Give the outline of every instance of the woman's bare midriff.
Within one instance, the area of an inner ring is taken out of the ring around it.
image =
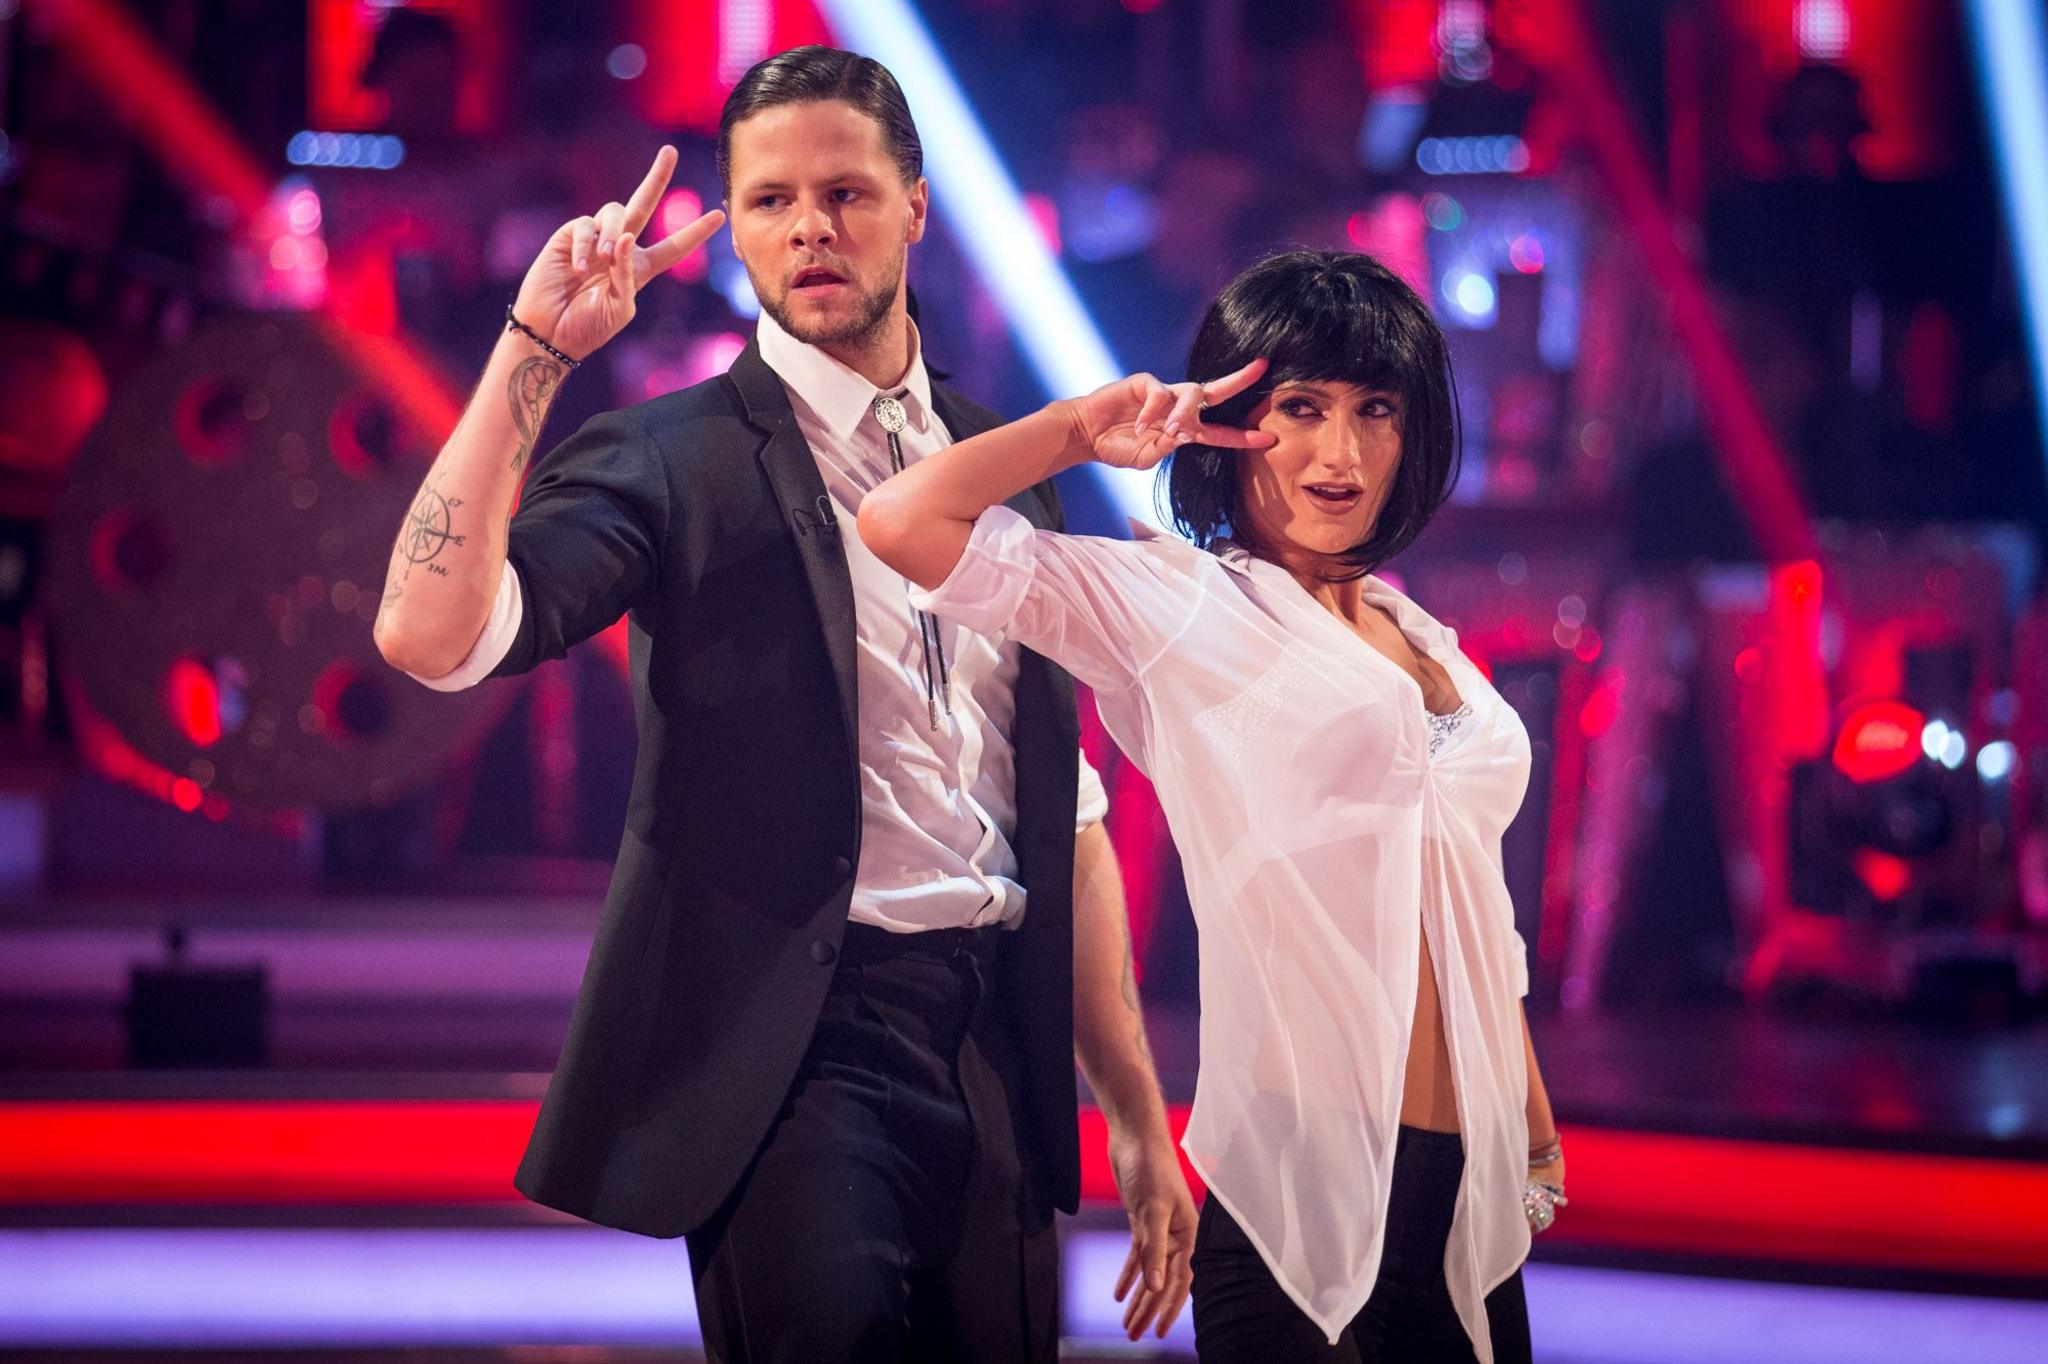
[[[1406,1064],[1400,1119],[1401,1124],[1437,1132],[1454,1133],[1460,1130],[1453,1075],[1432,956],[1426,934],[1420,943],[1419,980],[1410,1044]]]
[[[1420,944],[1418,989],[1405,1072],[1400,1123],[1430,1131],[1452,1133],[1460,1131],[1454,1080],[1432,953],[1425,933]],[[1405,671],[1420,688],[1425,708],[1436,714],[1451,714],[1463,703],[1444,667],[1410,642],[1391,615],[1377,606],[1346,623],[1368,644]]]

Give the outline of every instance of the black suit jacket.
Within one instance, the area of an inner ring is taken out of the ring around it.
[[[522,673],[626,615],[639,746],[625,830],[569,1034],[515,1183],[529,1198],[593,1221],[656,1236],[677,1236],[705,1222],[733,1189],[781,1105],[814,1028],[845,927],[860,846],[854,600],[844,552],[816,464],[778,379],[751,343],[725,376],[591,421],[538,463],[510,526],[508,554],[524,588],[523,620],[498,674]],[[1005,935],[988,998],[1017,1044],[1012,1103],[1036,1201],[1072,1211],[1078,1199],[1076,1092],[1072,1060],[1071,893],[1078,734],[1071,683],[1053,663],[1026,651],[1016,686],[1017,823],[1012,840],[1030,899],[1020,929]],[[998,424],[995,415],[935,386],[933,406],[956,440]],[[1039,526],[1058,527],[1061,514],[1051,485],[1039,485],[1009,504]]]

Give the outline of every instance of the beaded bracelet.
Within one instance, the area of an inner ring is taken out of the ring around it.
[[[516,317],[513,305],[508,303],[505,314],[507,329],[522,333],[552,357],[572,369],[580,367],[581,361],[571,357],[557,348]]]
[[[1532,1167],[1547,1164],[1561,1157],[1562,1151],[1561,1138],[1555,1136],[1546,1142],[1536,1146],[1532,1146],[1529,1153],[1529,1161]]]

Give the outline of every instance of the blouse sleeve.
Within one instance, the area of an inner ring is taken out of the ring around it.
[[[1054,660],[1077,678],[1098,690],[1111,691],[1133,685],[1189,625],[1202,595],[1202,582],[1168,557],[1137,543],[1040,530],[1008,507],[992,506],[979,517],[964,553],[947,579],[930,591],[912,590],[916,606],[988,636],[1004,635]]]

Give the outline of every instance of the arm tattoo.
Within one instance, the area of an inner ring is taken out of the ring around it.
[[[453,532],[453,511],[463,505],[463,499],[445,498],[431,484],[423,489],[414,504],[401,535],[401,548],[410,565],[430,563],[449,547],[462,547],[467,537]]]
[[[421,490],[399,531],[393,553],[405,560],[404,569],[394,576],[388,576],[381,607],[390,607],[402,597],[404,585],[414,567],[424,565],[430,571],[446,576],[447,568],[433,562],[444,550],[463,547],[467,536],[453,532],[454,510],[464,505],[464,499],[443,497],[436,488],[439,474],[429,474],[429,481]]]
[[[521,362],[512,373],[508,386],[508,400],[512,419],[520,437],[520,443],[510,467],[516,472],[523,469],[532,453],[548,411],[549,405],[565,374],[563,366],[552,359],[533,357]]]

